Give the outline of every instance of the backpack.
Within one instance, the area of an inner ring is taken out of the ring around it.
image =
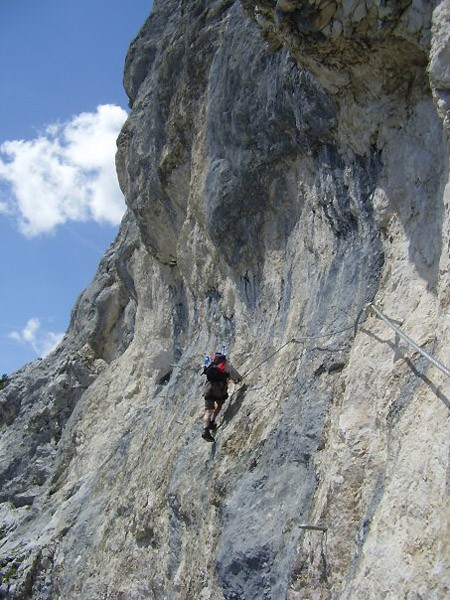
[[[226,365],[226,361],[225,357],[221,357],[213,360],[204,368],[204,373],[207,377],[208,381],[212,382],[225,381],[228,379],[229,375],[225,372]]]

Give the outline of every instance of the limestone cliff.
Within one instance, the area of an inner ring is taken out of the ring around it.
[[[1,598],[59,599],[278,600],[345,598],[444,598],[449,596],[448,459],[450,388],[448,377],[405,343],[366,306],[373,302],[426,351],[447,366],[450,337],[449,233],[450,3],[445,1],[320,0],[155,0],[152,14],[132,44],[126,59],[124,82],[132,110],[118,140],[117,171],[129,207],[118,237],[101,262],[95,280],[79,297],[64,341],[50,357],[22,368],[0,394],[0,432]],[[233,392],[223,411],[214,446],[201,440],[202,392],[201,355],[226,344],[233,362],[247,377]]]

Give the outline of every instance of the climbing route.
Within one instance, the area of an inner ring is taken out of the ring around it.
[[[426,359],[448,377],[450,377],[450,369],[433,357],[418,345],[408,336],[397,327],[390,318],[383,314],[382,312],[375,304],[371,303],[366,308],[370,309],[385,323],[404,341],[416,351],[426,358]]]

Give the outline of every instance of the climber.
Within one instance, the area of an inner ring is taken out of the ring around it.
[[[213,355],[212,359],[204,369],[204,373],[207,377],[204,391],[205,405],[205,413],[203,418],[204,426],[202,438],[210,442],[216,441],[210,432],[218,429],[215,420],[221,409],[224,402],[228,397],[228,382],[230,379],[235,383],[242,381],[242,377],[229,361],[227,361],[226,356],[222,353],[217,352]]]

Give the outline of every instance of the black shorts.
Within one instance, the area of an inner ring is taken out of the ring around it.
[[[215,406],[216,402],[221,407],[227,398],[227,397],[219,399],[211,396],[207,396],[209,397],[205,397],[205,410],[215,410]]]
[[[205,410],[215,410],[215,403],[222,405],[228,397],[227,381],[209,382],[209,380],[206,384],[204,392],[205,404]]]

